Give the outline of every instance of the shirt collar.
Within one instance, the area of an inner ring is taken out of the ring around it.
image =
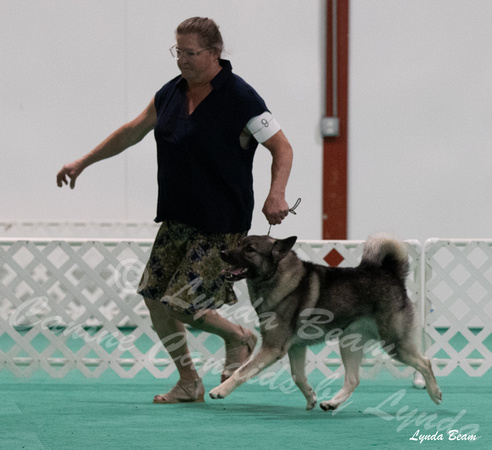
[[[211,84],[214,89],[216,89],[223,85],[230,75],[232,71],[232,66],[229,60],[221,59],[218,61],[222,68],[216,76],[211,80]]]
[[[229,60],[219,59],[219,63],[222,68],[216,76],[210,82],[213,88],[213,89],[217,89],[221,87],[229,77],[232,72],[232,66]],[[186,87],[186,80],[182,76],[179,80],[179,84],[182,89]]]

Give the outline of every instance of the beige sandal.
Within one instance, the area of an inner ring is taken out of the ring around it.
[[[250,331],[240,326],[243,334],[243,338],[240,345],[232,349],[226,349],[226,356],[223,371],[221,375],[221,383],[227,380],[234,372],[238,368],[250,357],[257,343],[257,336]]]
[[[188,403],[193,403],[204,402],[204,395],[205,391],[201,378],[193,381],[184,381],[180,379],[176,385],[166,394],[156,395],[154,398],[153,403],[165,404]]]

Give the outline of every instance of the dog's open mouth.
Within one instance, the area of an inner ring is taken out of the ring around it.
[[[225,275],[226,280],[232,282],[239,281],[247,277],[248,273],[248,269],[247,268],[235,267],[232,267],[225,269],[221,272]]]

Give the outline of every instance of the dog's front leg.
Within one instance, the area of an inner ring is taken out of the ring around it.
[[[307,401],[306,410],[312,410],[317,404],[316,394],[312,388],[308,383],[305,373],[306,350],[308,349],[304,346],[294,346],[289,349],[288,353],[291,367],[291,372],[293,380],[305,397]]]
[[[286,352],[282,350],[270,348],[261,347],[256,355],[236,370],[231,377],[221,384],[210,391],[209,395],[213,399],[219,399],[227,397],[234,390],[248,380],[256,375],[260,372],[280,359],[284,356]]]

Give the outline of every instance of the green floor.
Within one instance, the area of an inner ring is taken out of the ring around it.
[[[158,380],[148,374],[139,374],[135,379],[125,380],[106,372],[100,379],[86,379],[77,371],[58,381],[41,372],[27,379],[17,379],[5,370],[0,372],[0,449],[137,449],[141,448],[200,449],[302,449],[310,448],[369,449],[401,449],[423,447],[435,449],[453,448],[490,449],[492,439],[492,372],[477,379],[456,371],[450,376],[437,379],[443,392],[443,403],[439,407],[433,404],[425,391],[414,389],[409,380],[397,380],[385,372],[374,380],[363,380],[347,406],[336,414],[323,412],[319,407],[309,412],[305,411],[305,400],[299,392],[284,393],[277,387],[248,384],[242,386],[225,400],[213,401],[207,398],[205,404],[173,405],[152,405],[153,396],[172,387],[176,379]],[[411,439],[419,429],[421,435],[435,435],[438,426],[475,434],[476,441],[450,441],[444,430],[442,441],[419,442]],[[207,391],[216,385],[218,376],[210,374],[204,380]],[[315,388],[324,378],[313,373],[308,379]],[[324,387],[334,393],[341,385],[340,379]]]

